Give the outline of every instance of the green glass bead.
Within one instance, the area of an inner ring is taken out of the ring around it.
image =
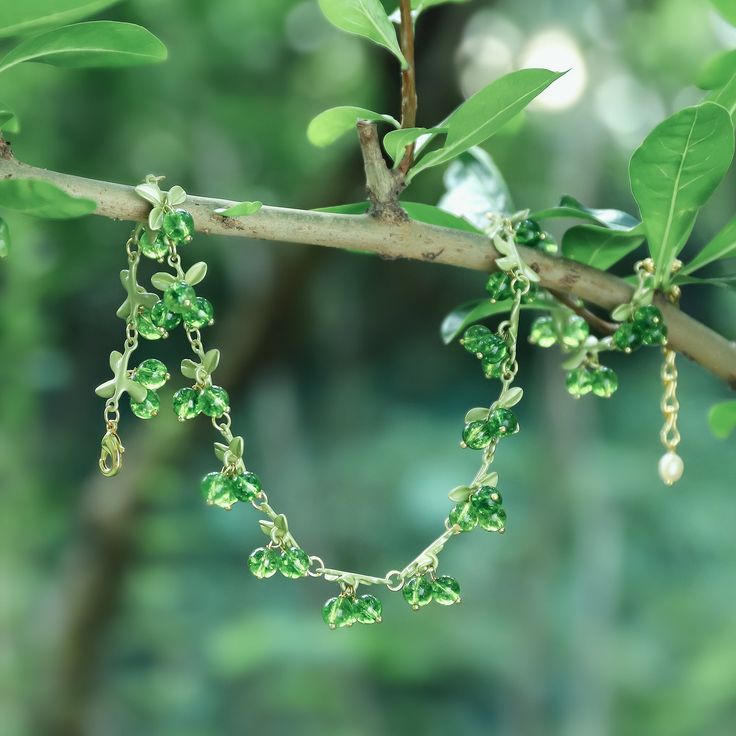
[[[381,601],[371,594],[365,594],[353,602],[353,610],[356,623],[369,624],[380,623],[382,619],[382,606]]]
[[[138,244],[140,251],[143,255],[154,260],[163,261],[167,254],[169,249],[168,244],[165,239],[164,234],[160,231],[155,232],[153,239],[151,239],[152,233],[145,229],[139,237]]]
[[[483,360],[488,363],[501,363],[508,355],[508,346],[504,338],[497,334],[493,334],[485,341],[480,350]]]
[[[592,385],[592,392],[599,397],[607,398],[611,397],[618,387],[618,378],[616,373],[611,369],[601,365],[597,370],[593,371],[591,383]]]
[[[519,426],[518,421],[514,413],[508,408],[500,407],[493,410],[490,415],[487,423],[490,432],[493,437],[504,437],[512,435],[519,431]]]
[[[311,563],[309,557],[305,551],[297,547],[292,547],[283,552],[280,558],[279,565],[279,570],[285,577],[294,579],[302,577],[306,575]]]
[[[163,221],[163,230],[166,236],[177,244],[185,244],[191,241],[195,230],[193,218],[190,213],[182,209],[178,209],[165,214]]]
[[[214,310],[212,304],[206,299],[202,297],[196,297],[193,306],[187,311],[183,315],[184,324],[187,329],[199,329],[213,323]]]
[[[224,473],[218,472],[210,472],[202,479],[200,488],[202,496],[208,505],[213,505],[229,510],[238,500],[234,494],[230,477]]]
[[[157,359],[146,359],[135,369],[134,378],[140,384],[149,389],[158,389],[162,387],[170,377],[168,373],[166,365]]]
[[[433,595],[432,582],[422,577],[414,577],[405,583],[402,592],[405,601],[415,610],[427,605],[431,602]]]
[[[460,586],[455,578],[448,576],[440,576],[433,581],[432,588],[433,599],[439,604],[447,606],[461,602],[460,590]]]
[[[531,219],[527,219],[516,225],[515,240],[518,244],[531,246],[536,245],[542,236],[543,232],[539,224],[535,221]]]
[[[504,301],[513,298],[513,292],[511,286],[511,278],[504,272],[498,272],[490,275],[486,284],[485,288],[492,302]]]
[[[216,418],[220,417],[229,410],[229,397],[225,389],[218,386],[208,386],[201,391],[198,398],[197,407],[200,412],[208,416]]]
[[[592,392],[592,374],[586,366],[580,366],[569,373],[566,380],[566,388],[571,395],[577,398]]]
[[[469,352],[475,355],[482,355],[482,349],[487,343],[489,339],[493,337],[494,333],[487,327],[483,325],[476,324],[471,326],[466,329],[459,343]]]
[[[493,378],[501,378],[504,371],[504,362],[495,362],[489,361],[484,358],[481,359],[481,364],[485,377],[490,379]]]
[[[181,322],[182,318],[180,314],[170,311],[166,306],[162,300],[155,304],[151,310],[151,322],[157,327],[166,330],[172,330],[178,326]]]
[[[495,487],[489,486],[481,486],[470,498],[472,504],[478,515],[494,513],[500,509],[502,501],[501,495]]]
[[[247,563],[249,569],[254,576],[260,579],[268,578],[272,576],[279,570],[280,564],[280,556],[277,550],[273,548],[265,548],[261,547],[256,549],[249,555]]]
[[[643,344],[648,346],[665,344],[667,340],[667,328],[664,322],[661,311],[653,305],[647,305],[638,308],[634,313],[633,317],[634,327],[640,337]]]
[[[196,294],[194,288],[185,281],[181,281],[173,284],[165,290],[163,297],[164,305],[171,311],[176,313],[183,314],[192,308],[196,298]]]
[[[144,308],[135,316],[135,326],[141,336],[148,340],[157,340],[167,337],[167,331],[155,325],[152,320],[152,310]]]
[[[548,254],[553,255],[558,252],[558,244],[554,237],[549,232],[543,232],[540,237],[539,241],[533,246]]]
[[[259,477],[255,474],[251,472],[237,475],[233,477],[233,493],[239,501],[249,502],[253,501],[257,496],[261,490],[261,483]]]
[[[478,513],[470,499],[453,507],[449,514],[449,521],[451,525],[459,527],[463,532],[471,531],[477,524],[478,520]]]
[[[641,335],[632,322],[625,322],[619,325],[612,337],[612,340],[615,347],[623,352],[630,353],[639,348],[642,344]]]
[[[562,342],[566,347],[574,349],[579,348],[589,336],[589,325],[583,318],[578,315],[571,315],[567,320],[563,329]]]
[[[553,317],[545,316],[535,319],[531,326],[529,337],[529,342],[543,348],[548,348],[556,344],[558,338]]]
[[[505,510],[499,505],[494,507],[489,505],[488,508],[478,511],[478,526],[486,531],[504,533],[506,521],[507,516]]]
[[[155,391],[148,389],[145,397],[142,402],[134,402],[131,398],[130,405],[132,413],[137,417],[141,419],[149,419],[154,417],[158,414],[160,407],[160,399],[158,395]]]
[[[331,629],[340,628],[352,625],[356,621],[353,601],[348,597],[341,595],[330,599],[325,603],[322,609],[322,617],[324,621]]]
[[[199,414],[198,403],[199,393],[191,388],[183,388],[175,392],[172,402],[174,412],[180,421],[183,421],[195,418]]]
[[[466,424],[462,435],[465,446],[469,448],[478,450],[483,449],[489,445],[494,438],[493,432],[492,432],[488,421],[477,420]]]

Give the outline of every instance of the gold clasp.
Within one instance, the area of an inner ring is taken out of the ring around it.
[[[113,477],[119,472],[122,466],[122,455],[124,451],[124,447],[116,431],[116,427],[108,425],[108,429],[101,442],[101,453],[99,463],[100,470],[105,477]]]

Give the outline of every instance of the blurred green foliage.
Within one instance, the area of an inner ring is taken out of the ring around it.
[[[185,432],[168,412],[145,426],[126,414],[120,427],[127,449],[123,474],[109,482],[97,476],[102,403],[92,389],[107,376],[107,355],[122,341],[118,276],[129,225],[96,218],[49,224],[9,213],[13,251],[0,267],[0,729],[2,735],[189,736],[250,732],[360,736],[371,733],[575,735],[727,736],[736,721],[736,562],[733,445],[711,438],[706,411],[727,389],[697,367],[680,361],[684,479],[670,490],[658,483],[659,366],[656,352],[614,359],[622,386],[611,402],[567,397],[557,356],[528,348],[521,351],[522,433],[502,446],[496,459],[510,521],[506,535],[464,534],[443,554],[442,571],[460,578],[464,605],[412,613],[398,596],[385,595],[383,624],[331,633],[318,612],[335,587],[316,581],[256,580],[245,569],[246,554],[263,541],[251,509],[206,509],[198,497],[198,479],[216,466],[207,425]],[[425,264],[393,262],[312,248],[199,237],[183,257],[211,262],[203,294],[214,300],[218,322],[207,334],[208,344],[222,349],[237,430],[246,437],[246,456],[308,549],[333,564],[379,573],[400,565],[433,537],[449,505],[445,494],[469,475],[477,458],[457,447],[465,409],[483,402],[492,390],[460,347],[442,347],[437,328],[449,308],[482,294],[482,275]],[[104,17],[143,24],[166,42],[171,61],[145,70],[75,72],[27,64],[7,72],[0,95],[23,123],[12,144],[20,160],[76,174],[133,183],[152,171],[197,193],[307,208],[359,201],[363,188],[357,144],[348,137],[331,149],[314,149],[305,138],[306,124],[320,109],[346,103],[398,115],[397,65],[385,54],[328,26],[314,2],[132,1],[111,8]],[[573,38],[587,67],[587,85],[574,105],[555,112],[535,110],[488,146],[520,206],[549,207],[566,191],[592,206],[633,207],[625,173],[629,153],[659,119],[699,97],[691,83],[712,51],[733,46],[734,33],[699,2],[479,0],[427,11],[418,28],[420,125],[433,125],[468,93],[519,62],[527,41],[553,27]],[[733,338],[733,295],[694,287],[683,296],[686,309]],[[701,245],[732,215],[736,183],[731,173],[700,219],[691,248]],[[441,171],[432,171],[412,185],[410,199],[435,203],[441,194]],[[172,341],[154,349],[175,366],[186,345]]]

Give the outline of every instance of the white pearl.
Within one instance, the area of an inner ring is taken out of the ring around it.
[[[668,452],[659,459],[658,469],[660,477],[666,485],[671,486],[682,477],[684,470],[684,464],[682,459],[674,452]]]

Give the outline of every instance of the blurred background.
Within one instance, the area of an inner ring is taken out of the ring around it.
[[[658,482],[659,356],[655,350],[610,358],[621,385],[612,401],[567,396],[559,352],[521,348],[522,432],[501,446],[496,462],[510,522],[504,537],[477,532],[457,537],[442,556],[441,570],[460,579],[464,604],[412,613],[399,595],[383,593],[384,623],[330,632],[319,611],[337,587],[320,581],[255,580],[244,566],[247,554],[264,540],[250,506],[226,513],[199,500],[199,478],[217,467],[208,422],[177,423],[169,410],[147,423],[124,413],[120,431],[127,449],[123,473],[108,481],[97,473],[103,402],[92,391],[108,374],[108,354],[122,345],[123,324],[113,315],[123,296],[118,281],[130,225],[93,217],[71,222],[42,222],[9,213],[13,251],[0,265],[0,728],[2,736],[204,736],[242,733],[359,736],[387,733],[603,736],[618,734],[726,736],[736,724],[736,552],[733,443],[712,439],[705,416],[728,389],[700,368],[680,359],[684,479],[671,489]],[[223,350],[218,379],[231,390],[235,430],[246,437],[246,457],[306,549],[336,566],[379,574],[403,565],[436,536],[449,506],[446,493],[474,473],[478,455],[457,446],[464,412],[489,400],[495,390],[460,346],[442,346],[438,324],[454,305],[483,295],[483,275],[429,264],[396,262],[302,246],[198,236],[182,257],[211,264],[201,292],[215,303],[217,323],[205,332],[206,345]],[[397,67],[387,54],[328,26],[314,1],[130,0],[105,15],[146,25],[169,45],[169,63],[140,70],[75,72],[24,64],[3,76],[0,97],[22,117],[22,134],[10,137],[21,161],[81,175],[133,184],[152,171],[194,193],[311,209],[363,198],[360,152],[350,136],[326,151],[310,147],[304,133],[311,116],[332,105],[351,104],[399,114]],[[700,98],[692,80],[711,53],[736,45],[736,32],[717,19],[705,0],[477,0],[427,11],[417,26],[419,124],[429,126],[492,78],[525,64],[574,70],[488,148],[506,177],[518,207],[543,208],[568,192],[590,205],[634,210],[626,175],[629,154],[660,119]],[[734,339],[734,295],[694,287],[684,295],[684,308]],[[700,246],[733,215],[736,180],[731,174],[700,220],[690,248]],[[163,344],[143,341],[141,357],[161,357],[174,370],[188,347],[179,333]],[[406,197],[435,204],[442,192],[441,172],[432,170],[413,185]]]

